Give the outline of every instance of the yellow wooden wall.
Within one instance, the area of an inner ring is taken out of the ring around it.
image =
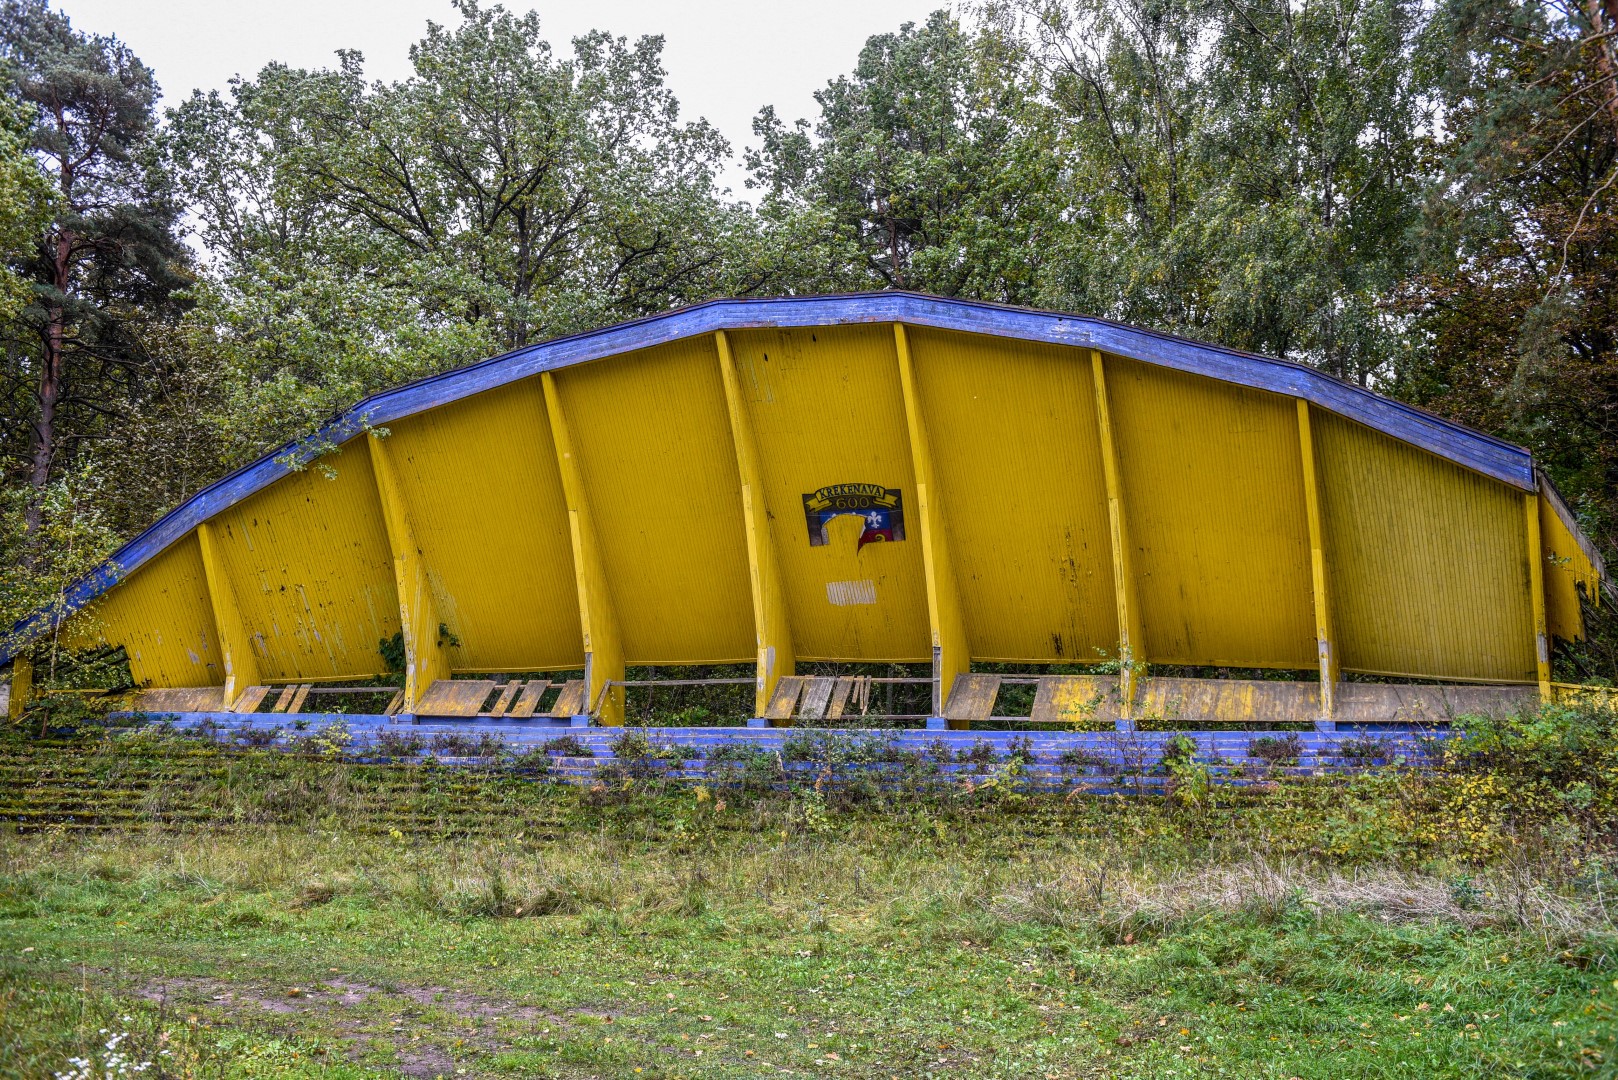
[[[1523,493],[1348,420],[1322,413],[1315,427],[1329,570],[1344,670],[1400,676],[1513,681],[1534,681],[1535,659]]]
[[[892,327],[885,325],[741,331],[730,333],[743,399],[756,435],[767,502],[774,516],[770,529],[779,556],[797,657],[801,659],[931,660],[931,646],[914,481]],[[822,487],[842,483],[876,484],[904,491],[907,540],[855,548],[861,526],[857,518],[835,517],[829,528],[831,543],[810,547],[802,497]],[[865,596],[867,582],[875,603],[835,602]]]
[[[72,649],[105,644],[123,644],[129,657],[131,673],[137,684],[164,687],[198,687],[224,684],[224,672],[197,539],[193,533],[185,535],[64,625],[63,644]]]
[[[754,656],[753,617],[739,480],[715,346],[707,337],[682,341],[555,373],[559,395],[576,446],[624,644],[625,662],[636,664],[689,663],[747,660]]]
[[[911,327],[917,410],[930,440],[942,521],[973,660],[1088,663],[1117,655],[1118,619],[1090,350]],[[1296,400],[1108,354],[1103,360],[1120,467],[1119,481],[1148,663],[1314,669],[1316,642]],[[794,654],[801,660],[929,661],[931,642],[916,481],[892,325],[730,330],[742,414],[752,433]],[[757,654],[741,484],[715,340],[705,335],[553,372],[574,447],[627,663],[747,662]],[[1312,411],[1335,641],[1343,670],[1423,678],[1532,682],[1536,677],[1524,493],[1319,408]],[[567,669],[583,663],[574,554],[547,406],[537,379],[527,379],[390,423],[381,437],[440,617],[453,637],[451,668],[466,673]],[[358,439],[213,518],[220,557],[265,680],[360,679],[382,671],[378,644],[402,625],[389,545],[367,448]],[[69,623],[69,643],[124,643],[137,680],[163,686],[218,685],[224,675],[196,539],[187,535]],[[903,491],[906,539],[856,548],[859,520],[834,518],[830,545],[810,546],[802,496],[839,483],[873,483]],[[1540,502],[1549,628],[1567,638],[1580,631],[1578,585],[1594,588],[1596,568],[1548,501]]]
[[[1092,662],[1116,655],[1118,636],[1105,490],[1102,478],[1093,383],[1088,363],[1078,363],[1071,348],[918,328],[910,334],[921,410],[933,434],[932,442],[972,653],[983,661]]]
[[[378,642],[400,631],[400,616],[390,554],[364,434],[308,468],[288,476],[213,518],[219,553],[259,661],[262,678],[272,680],[328,681],[382,673],[385,669]]]
[[[449,649],[452,669],[470,672],[577,669],[583,662],[576,587],[566,510],[542,392],[535,380],[525,380],[389,424],[383,444],[396,473],[441,619],[460,644]]]

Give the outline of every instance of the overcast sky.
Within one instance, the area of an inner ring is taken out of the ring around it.
[[[570,38],[595,27],[628,37],[663,33],[668,83],[682,104],[682,117],[707,116],[730,141],[736,161],[722,180],[742,196],[741,149],[752,141],[750,121],[761,105],[774,104],[785,120],[819,115],[811,94],[834,76],[850,71],[867,36],[923,19],[930,10],[949,6],[949,0],[816,0],[812,3],[774,3],[757,0],[590,0],[506,0],[510,10],[538,10],[546,35],[561,56],[571,54]],[[155,72],[169,104],[185,98],[192,89],[224,89],[233,75],[252,76],[271,59],[302,67],[333,66],[337,48],[357,48],[365,55],[367,76],[391,81],[409,75],[408,46],[422,36],[427,21],[459,22],[448,0],[55,0],[80,30],[116,34]]]

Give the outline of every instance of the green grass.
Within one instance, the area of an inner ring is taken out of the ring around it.
[[[1341,846],[1365,791],[1302,785],[1195,809],[1121,800],[1030,798],[837,807],[812,794],[756,798],[689,790],[615,795],[435,769],[364,767],[190,747],[34,746],[0,753],[0,811],[48,807],[0,839],[0,1076],[50,1076],[119,1035],[132,1060],[158,1063],[141,1076],[824,1077],[1460,1077],[1614,1075],[1618,1054],[1618,940],[1597,894],[1612,887],[1599,865],[1511,860],[1468,866],[1444,857]]]

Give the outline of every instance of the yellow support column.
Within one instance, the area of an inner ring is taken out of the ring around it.
[[[1320,719],[1326,727],[1332,725],[1335,712],[1335,689],[1340,673],[1340,661],[1336,645],[1327,578],[1323,521],[1320,505],[1319,482],[1308,401],[1300,398],[1296,401],[1307,523],[1311,556],[1313,602],[1320,684]]]
[[[31,658],[20,653],[13,660],[12,666],[13,670],[8,705],[8,720],[14,724],[20,722],[28,704],[32,697],[33,683],[33,664]]]
[[[754,716],[763,717],[780,676],[795,674],[795,655],[785,597],[760,471],[757,444],[742,396],[735,363],[725,331],[717,331],[715,337],[740,478],[746,532],[757,645],[757,678]]]
[[[232,584],[224,569],[212,524],[205,521],[197,526],[196,532],[205,574],[206,583],[224,667],[223,710],[231,710],[243,690],[260,682],[260,669]]]
[[[1545,554],[1542,545],[1539,511],[1539,497],[1537,493],[1527,493],[1524,497],[1529,578],[1535,640],[1536,673],[1541,702],[1550,703],[1553,699],[1549,637],[1545,594],[1544,567]]]
[[[1127,522],[1125,515],[1115,434],[1113,428],[1103,358],[1100,351],[1092,349],[1091,356],[1100,445],[1107,498],[1119,640],[1120,685],[1120,726],[1132,726],[1137,684],[1144,669],[1144,637]]]
[[[608,587],[606,573],[570,431],[561,404],[553,374],[544,371],[541,377],[567,507],[575,566],[585,661],[586,711],[593,711],[599,703],[602,724],[622,725],[624,712],[624,689],[620,686],[607,691],[607,682],[624,680],[624,659],[619,628]]]
[[[452,673],[446,649],[440,638],[442,625],[422,555],[416,541],[401,489],[383,438],[373,434],[367,437],[374,477],[393,560],[402,635],[406,660],[404,699],[401,712],[412,713],[434,681],[451,678]]]
[[[920,520],[933,655],[933,717],[942,716],[957,674],[970,673],[970,653],[958,587],[949,553],[940,492],[934,472],[929,440],[916,389],[914,367],[905,327],[896,322],[894,332],[916,487],[917,512]]]

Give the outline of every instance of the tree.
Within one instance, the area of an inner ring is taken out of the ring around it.
[[[706,121],[682,123],[662,71],[660,37],[630,42],[597,31],[574,40],[571,58],[556,58],[535,17],[458,0],[463,23],[453,30],[434,25],[411,52],[414,75],[392,85],[365,82],[361,56],[343,52],[336,70],[304,71],[273,64],[225,97],[196,95],[173,114],[169,150],[220,272],[201,305],[220,334],[230,429],[241,434],[244,450],[312,426],[330,411],[372,390],[562,333],[582,330],[728,292],[752,291],[764,282],[750,215],[720,199],[713,177],[728,147]]]
[[[1396,295],[1425,345],[1400,371],[1393,387],[1403,397],[1529,446],[1577,511],[1588,534],[1608,553],[1618,546],[1618,186],[1618,129],[1608,123],[1611,81],[1602,62],[1604,24],[1591,19],[1597,8],[1523,0],[1451,0],[1434,32],[1447,51],[1443,92],[1444,137],[1438,149],[1444,165],[1425,219],[1428,266]],[[1618,656],[1618,627],[1605,629],[1608,674]]]
[[[42,525],[45,492],[57,467],[82,441],[96,439],[119,413],[118,401],[137,398],[157,372],[141,341],[141,322],[173,308],[176,290],[185,285],[183,250],[173,230],[179,212],[151,155],[156,86],[150,71],[117,39],[81,34],[41,0],[8,0],[0,14],[0,57],[12,94],[32,111],[28,140],[34,161],[53,187],[52,214],[25,252],[13,252],[13,271],[32,283],[31,301],[6,326],[7,449],[17,441],[16,423],[26,417],[26,536],[36,538]]]
[[[751,185],[765,192],[764,214],[776,222],[805,214],[829,228],[845,254],[857,260],[842,277],[858,287],[892,287],[1027,303],[1034,297],[1042,254],[1059,224],[1058,173],[1046,111],[1038,103],[1027,51],[1014,36],[988,29],[969,34],[947,12],[938,11],[919,27],[911,23],[868,40],[851,75],[840,77],[815,94],[822,115],[813,128],[803,119],[789,127],[767,106],[753,123],[762,146],[747,153]]]

